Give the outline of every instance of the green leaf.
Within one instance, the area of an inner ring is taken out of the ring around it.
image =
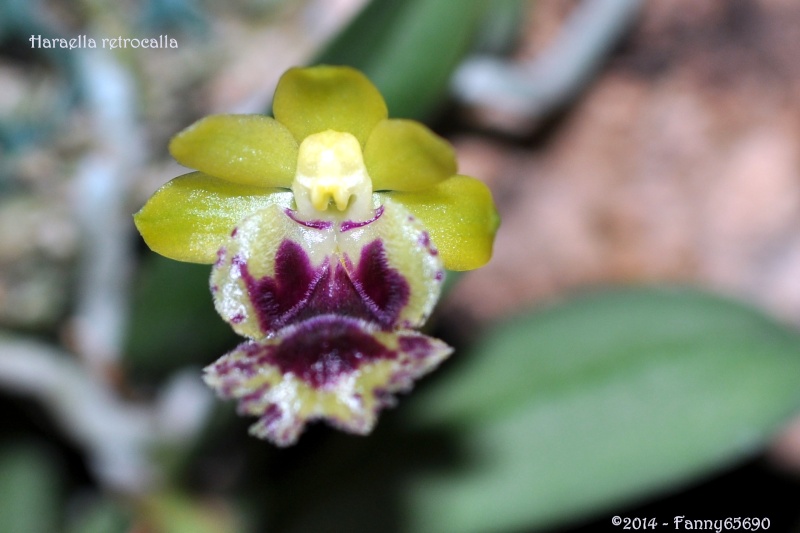
[[[144,501],[142,518],[146,525],[143,530],[174,533],[234,533],[241,530],[230,507],[223,500],[209,501],[196,499],[184,494],[172,492],[153,494]]]
[[[418,431],[447,431],[455,435],[455,456],[462,459],[451,468],[413,472],[408,480],[406,502],[412,532],[506,531],[545,525],[581,517],[612,505],[630,504],[643,497],[690,482],[758,451],[778,426],[800,407],[800,336],[747,307],[701,293],[677,289],[639,289],[606,293],[577,300],[548,311],[521,317],[495,330],[469,354],[457,355],[445,380],[413,397],[405,408]]]
[[[60,473],[54,457],[44,447],[16,444],[0,450],[0,508],[0,531],[19,533],[38,533],[58,530],[61,498]]]
[[[327,48],[313,63],[346,64],[362,70],[379,89],[386,100],[391,117],[422,119],[432,111],[445,95],[450,76],[458,63],[469,48],[486,8],[485,0],[373,0],[359,15]]]
[[[483,55],[512,55],[525,28],[526,11],[533,9],[531,0],[495,0],[490,4],[491,9],[487,9],[481,21],[481,26],[475,38],[474,52]]]
[[[131,531],[131,521],[128,511],[117,502],[107,497],[99,497],[95,500],[92,500],[81,508],[79,513],[74,518],[67,530],[70,533],[125,533]]]
[[[236,344],[237,338],[226,323],[215,312],[209,286],[210,266],[177,262],[150,253],[141,266],[132,309],[125,354],[127,367],[138,377],[163,377],[185,365],[206,365]]]

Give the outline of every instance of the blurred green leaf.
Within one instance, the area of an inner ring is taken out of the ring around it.
[[[151,495],[142,508],[141,525],[143,530],[161,533],[234,533],[240,530],[233,513],[225,501],[219,500],[197,500],[183,494],[167,492]]]
[[[68,529],[69,533],[125,533],[130,531],[131,523],[128,510],[124,509],[115,501],[108,499],[100,499],[93,501],[85,510],[84,508]]]
[[[532,5],[531,0],[499,0],[491,3],[490,8],[486,10],[482,18],[480,27],[476,36],[474,47],[476,52],[482,54],[503,55],[513,53],[521,32],[525,29],[524,24],[526,12]]]
[[[126,362],[134,373],[153,373],[163,376],[187,364],[207,364],[237,343],[237,339],[231,329],[215,312],[209,288],[210,266],[182,263],[151,254],[142,265],[136,290],[129,328],[126,355]]]
[[[632,501],[698,478],[757,451],[778,426],[800,406],[800,336],[749,308],[701,293],[676,289],[641,289],[606,293],[573,301],[555,309],[520,318],[497,329],[461,361],[451,361],[454,367],[446,380],[415,395],[406,407],[417,428],[453,432],[462,462],[455,468],[417,471],[409,477],[406,494],[412,532],[507,531],[579,518],[602,508]]]
[[[391,116],[421,119],[430,113],[445,95],[450,76],[462,57],[467,52],[487,7],[486,0],[373,0],[313,63],[346,64],[362,70],[378,87],[386,99]]]
[[[0,531],[19,533],[38,533],[58,531],[61,500],[60,473],[53,456],[45,449],[38,446],[15,444],[0,450]]]

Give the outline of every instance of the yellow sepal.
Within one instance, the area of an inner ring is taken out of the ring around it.
[[[292,193],[281,189],[254,187],[232,183],[198,172],[177,177],[160,188],[134,217],[135,224],[148,246],[154,251],[171,259],[196,263],[212,264],[216,261],[218,249],[238,222],[247,216],[272,204],[288,207],[292,206]]]
[[[376,87],[360,72],[349,67],[327,66],[319,66],[312,68],[292,68],[282,76],[277,86],[273,101],[273,112],[275,117],[291,131],[298,143],[307,136],[327,130],[350,133],[355,136],[363,148],[370,133],[376,124],[388,116],[388,112],[385,102]]]

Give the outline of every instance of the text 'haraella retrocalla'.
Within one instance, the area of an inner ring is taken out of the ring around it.
[[[169,149],[177,161],[198,171],[175,178],[157,191],[135,217],[137,227],[152,250],[178,260],[212,264],[211,289],[217,311],[238,333],[250,339],[206,368],[205,380],[221,397],[237,399],[239,413],[259,417],[250,432],[284,447],[295,442],[309,420],[322,419],[343,430],[366,435],[373,427],[380,409],[393,403],[393,393],[410,389],[414,380],[434,368],[453,351],[445,343],[415,331],[424,324],[439,296],[446,269],[469,270],[488,262],[499,220],[488,188],[476,179],[456,174],[456,162],[451,145],[417,122],[387,118],[387,107],[378,91],[361,72],[345,67],[322,66],[287,70],[277,86],[273,106],[275,118],[258,115],[212,115],[197,122],[174,137]]]

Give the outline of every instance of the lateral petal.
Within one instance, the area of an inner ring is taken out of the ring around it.
[[[181,164],[234,183],[264,187],[290,187],[294,177],[299,146],[288,129],[273,118],[261,115],[210,115],[199,120],[176,135],[170,142],[169,149],[174,158]]]
[[[445,267],[450,270],[471,270],[484,265],[491,258],[494,236],[500,224],[500,219],[495,207],[490,191],[484,183],[468,176],[455,175],[431,188],[416,192],[389,191],[378,195],[403,204],[428,230],[434,245],[439,249]]]
[[[387,119],[377,124],[367,142],[364,152],[364,159],[375,191],[391,190],[396,191],[418,191],[431,187],[455,174],[457,170],[457,165],[454,151],[450,144],[420,123],[411,120]]]

